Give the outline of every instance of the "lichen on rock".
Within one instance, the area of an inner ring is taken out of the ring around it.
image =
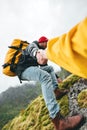
[[[78,103],[81,108],[87,108],[87,89],[86,89],[82,91],[81,91],[78,96]]]

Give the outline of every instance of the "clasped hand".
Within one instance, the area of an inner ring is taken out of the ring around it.
[[[47,59],[46,55],[46,51],[41,49],[39,50],[38,50],[36,54],[37,62],[42,65],[47,64],[48,59]]]

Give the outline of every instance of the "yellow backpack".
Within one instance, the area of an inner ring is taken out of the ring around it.
[[[19,39],[14,39],[11,45],[10,47],[9,45],[9,48],[6,54],[5,59],[3,66],[3,71],[2,69],[3,73],[4,74],[8,76],[16,76],[15,71],[14,71],[19,60],[23,50],[27,48],[26,47],[30,44],[26,41],[23,41]]]

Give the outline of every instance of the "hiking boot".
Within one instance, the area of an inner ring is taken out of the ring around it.
[[[69,92],[69,90],[67,89],[62,90],[64,89],[60,89],[56,88],[54,91],[55,95],[57,100],[61,98]]]
[[[53,125],[54,123],[55,130],[75,130],[76,127],[78,127],[84,118],[83,116],[79,115],[71,116],[73,117],[64,118],[59,114],[61,113],[57,113],[57,115],[53,120],[52,118]]]

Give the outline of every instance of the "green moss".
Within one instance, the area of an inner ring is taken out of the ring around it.
[[[66,116],[69,112],[69,103],[68,96],[65,96],[58,101],[60,106],[60,111],[63,116]]]
[[[76,75],[70,74],[72,75],[68,76],[64,81],[63,79],[63,82],[59,84],[60,89],[61,88],[65,88],[69,89],[72,85],[80,79],[80,77]]]
[[[23,115],[22,117],[22,121],[25,121],[26,120],[26,116]]]
[[[46,126],[51,122],[49,120],[45,120],[42,124],[44,125],[42,126]]]
[[[78,103],[81,108],[87,108],[87,89],[86,89],[82,91],[81,91],[79,95],[78,96]]]

